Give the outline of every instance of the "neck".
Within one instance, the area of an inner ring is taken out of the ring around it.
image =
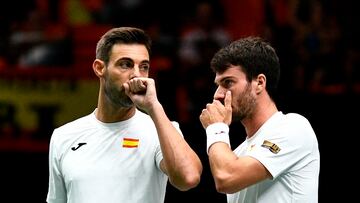
[[[113,104],[107,100],[103,98],[102,99],[101,93],[98,100],[98,103],[97,110],[95,114],[95,115],[98,120],[105,123],[110,123],[122,121],[126,120],[132,117],[135,113],[136,109],[135,105],[133,105],[129,107],[119,107]]]
[[[242,123],[244,125],[247,137],[247,138],[251,138],[260,128],[267,120],[277,112],[278,112],[278,110],[274,102],[272,100],[264,105],[262,105],[257,108],[256,109],[251,116],[243,120]]]
[[[99,105],[96,112],[96,118],[102,122],[107,123],[112,123],[126,120],[134,116],[136,109],[134,106],[129,108],[121,108],[117,109],[103,108]]]

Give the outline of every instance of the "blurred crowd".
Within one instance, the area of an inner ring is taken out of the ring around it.
[[[94,44],[105,29],[114,26],[137,26],[146,30],[153,38],[152,75],[157,79],[160,97],[170,108],[177,109],[172,115],[182,122],[192,122],[192,113],[200,112],[205,102],[212,99],[213,89],[213,75],[209,68],[209,63],[212,56],[219,48],[240,37],[250,35],[258,35],[264,37],[274,45],[279,55],[282,67],[281,91],[286,94],[293,93],[329,94],[360,93],[359,67],[358,69],[360,50],[358,36],[359,30],[356,26],[356,7],[350,3],[337,0],[207,0],[196,1],[186,0],[181,1],[147,0],[14,0],[6,2],[0,13],[0,71],[42,67],[51,68],[75,68],[91,65],[96,47],[83,41],[93,36]]]

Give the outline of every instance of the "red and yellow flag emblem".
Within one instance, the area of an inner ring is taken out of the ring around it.
[[[129,138],[123,138],[122,146],[125,148],[137,148],[139,144],[139,139]]]

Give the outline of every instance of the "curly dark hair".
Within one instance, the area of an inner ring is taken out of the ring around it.
[[[230,65],[239,66],[246,75],[247,79],[249,82],[260,74],[264,74],[266,77],[266,88],[269,95],[273,100],[279,82],[280,74],[280,66],[279,59],[276,53],[274,48],[267,42],[263,39],[259,37],[250,36],[248,37],[242,38],[233,42],[229,45],[219,50],[214,56],[211,61],[211,69],[216,73],[221,73],[228,69]]]

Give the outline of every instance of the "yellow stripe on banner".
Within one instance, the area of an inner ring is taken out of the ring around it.
[[[139,141],[139,139],[128,138],[124,138],[123,141],[122,146],[126,148],[134,148],[138,147]]]

